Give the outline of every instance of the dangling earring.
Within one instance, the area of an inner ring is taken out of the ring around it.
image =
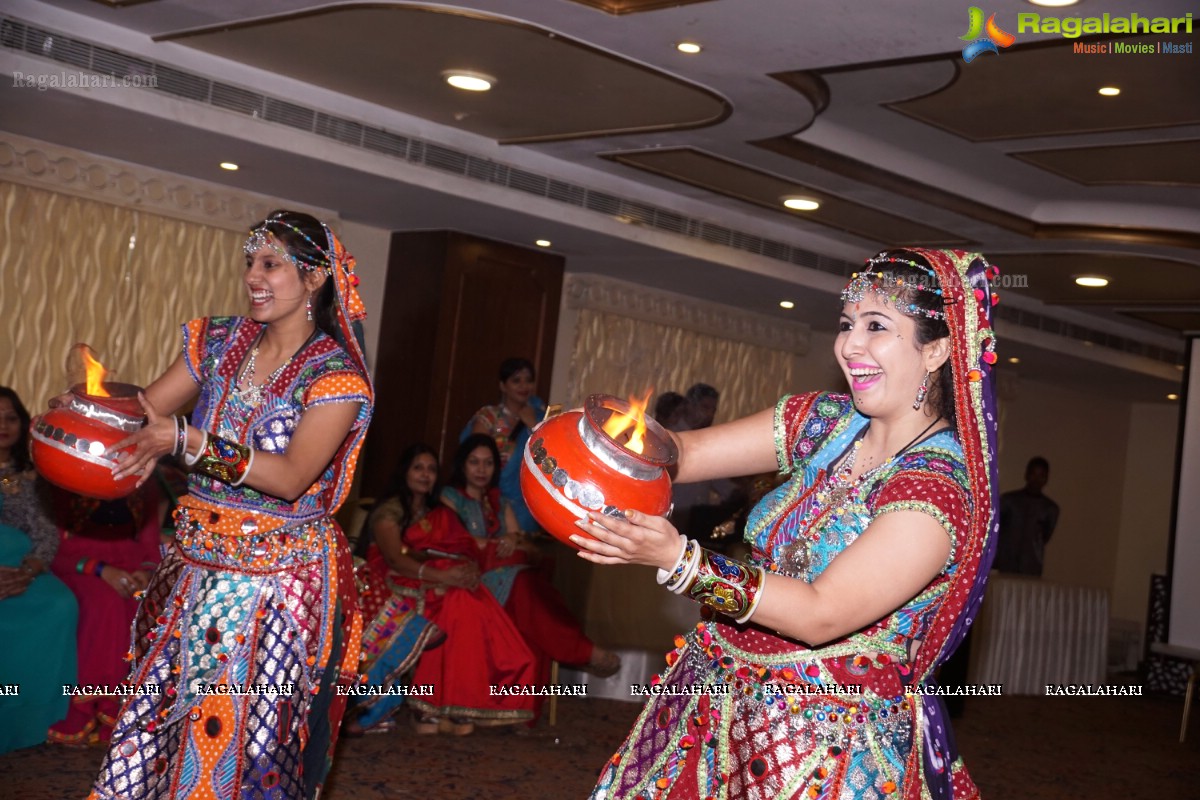
[[[310,294],[306,301],[306,321],[313,321],[314,317],[313,316],[312,299]]]
[[[929,386],[929,378],[931,373],[926,372],[918,389],[915,400],[913,404],[913,409],[917,410],[921,408],[923,404],[927,394]]]

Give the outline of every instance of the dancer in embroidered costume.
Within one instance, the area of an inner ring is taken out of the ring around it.
[[[144,689],[124,704],[91,797],[123,800],[274,797],[315,798],[325,779],[346,697],[336,688],[356,682],[361,629],[349,550],[332,515],[346,497],[372,409],[372,386],[352,323],[365,317],[352,258],[329,228],[306,214],[278,210],[254,228],[245,246],[246,264],[242,278],[250,304],[249,316],[199,318],[183,326],[183,354],[143,393],[148,425],[112,449],[137,448],[119,461],[116,474],[149,476],[157,458],[167,453],[182,455],[191,468],[189,491],[176,510],[177,538],[143,593],[133,629],[131,684]],[[194,399],[192,419],[164,415]]]
[[[959,645],[978,609],[995,542],[996,432],[992,366],[996,360],[990,283],[997,273],[980,255],[958,251],[913,249],[882,252],[845,288],[835,354],[852,394],[816,393],[784,397],[775,409],[707,430],[679,433],[678,481],[691,481],[761,472],[775,466],[792,477],[758,503],[746,527],[752,562],[740,563],[685,540],[666,520],[630,511],[627,522],[593,514],[579,526],[595,540],[576,535],[582,556],[597,563],[641,563],[660,567],[658,582],[703,604],[703,620],[668,653],[661,693],[649,701],[625,743],[602,771],[593,798],[890,798],[950,800],[979,797],[956,750],[943,703],[930,688],[937,668]]]

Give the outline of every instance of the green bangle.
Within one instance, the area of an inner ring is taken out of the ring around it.
[[[83,574],[85,571],[85,566],[88,559],[82,557],[77,563],[75,570],[78,573]]]

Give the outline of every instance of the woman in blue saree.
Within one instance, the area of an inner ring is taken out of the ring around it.
[[[0,643],[0,685],[16,687],[14,695],[0,687],[0,753],[45,742],[49,727],[66,717],[70,700],[62,687],[76,682],[76,631],[78,607],[73,593],[48,570],[58,547],[58,531],[48,513],[29,458],[30,415],[12,388],[0,387]]]

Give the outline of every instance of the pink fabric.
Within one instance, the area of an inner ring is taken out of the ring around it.
[[[80,685],[118,685],[128,677],[129,666],[124,657],[130,647],[130,627],[138,606],[137,599],[122,597],[100,577],[76,572],[79,560],[94,559],[131,573],[140,569],[151,572],[160,560],[159,491],[149,485],[130,498],[132,515],[140,523],[136,532],[129,526],[111,525],[97,526],[86,520],[60,519],[60,545],[50,569],[75,594],[79,607],[77,638],[78,667],[77,680]],[[73,696],[67,718],[51,727],[52,738],[74,742],[97,730],[101,740],[107,740],[120,705],[118,697]],[[70,509],[74,498],[62,492],[57,498],[59,510]],[[73,525],[75,531],[61,527],[63,522]]]

